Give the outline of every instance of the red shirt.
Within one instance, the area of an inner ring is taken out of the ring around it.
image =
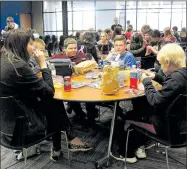
[[[126,38],[130,40],[132,33],[133,32],[125,32],[125,34]]]
[[[77,56],[69,57],[65,55],[67,54],[63,53],[55,54],[52,56],[52,59],[63,58],[67,58],[71,59],[71,61],[76,63],[77,64],[83,61],[88,60],[89,60],[89,59],[86,54],[78,51],[76,55]]]

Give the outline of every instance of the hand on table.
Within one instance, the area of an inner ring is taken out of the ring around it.
[[[141,81],[142,81],[146,78],[149,78],[154,79],[155,77],[155,73],[151,72],[149,72],[145,71],[145,73],[144,71],[141,77]]]

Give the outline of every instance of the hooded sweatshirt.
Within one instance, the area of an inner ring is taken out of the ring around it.
[[[82,42],[77,45],[80,47],[83,45],[85,48],[84,52],[87,54],[85,55],[87,55],[91,54],[96,62],[98,63],[97,51],[95,45],[91,43]]]
[[[147,100],[149,103],[154,109],[154,111],[152,115],[150,121],[151,119],[152,123],[156,129],[157,133],[162,133],[163,136],[165,136],[165,132],[164,132],[167,127],[166,124],[166,111],[167,109],[176,98],[181,94],[186,94],[187,92],[187,68],[183,67],[173,72],[164,78],[160,77],[161,76],[156,74],[156,75],[154,80],[162,84],[162,86],[161,90],[156,91],[156,90],[152,84],[151,79],[146,77],[143,81],[143,82],[145,89],[145,93]],[[187,128],[187,123],[185,122],[181,124],[180,125],[180,122],[176,124],[179,124],[185,131]],[[175,129],[178,126],[174,126]],[[186,118],[182,119],[185,121]],[[187,106],[185,105],[180,105],[183,106]]]
[[[186,94],[187,92],[187,68],[183,67],[173,72],[164,78],[161,78],[157,73],[154,80],[162,84],[162,89],[157,91],[156,90],[152,84],[151,79],[149,78],[145,78],[143,81],[143,82],[145,89],[145,94],[148,101],[150,105],[154,107],[156,109],[155,113],[158,114],[161,112],[165,112],[165,111],[176,97],[181,94]]]

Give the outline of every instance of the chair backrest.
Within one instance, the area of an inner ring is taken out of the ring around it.
[[[12,96],[8,96],[10,97],[0,97],[0,103],[1,123],[1,129],[0,127],[1,133],[1,144],[18,147],[28,144],[29,144],[39,138],[36,135],[39,133],[45,132],[47,125],[45,116],[39,113],[40,112],[35,113],[32,109],[28,108],[27,107],[24,103]]]
[[[141,68],[144,69],[154,68],[154,64],[156,59],[156,56],[144,56],[146,57],[141,57]]]
[[[186,113],[187,99],[187,95],[180,94],[171,104],[167,110],[166,115],[166,120],[168,133],[168,137],[171,144],[186,144],[187,142],[187,117]]]
[[[14,128],[14,127],[16,124],[17,117],[22,116],[24,116],[24,112],[20,108],[16,102],[15,102],[13,97],[11,96],[9,97],[0,97],[0,105],[1,109],[0,107],[1,119],[1,132],[10,136],[13,136]]]

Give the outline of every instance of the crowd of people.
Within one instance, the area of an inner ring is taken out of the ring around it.
[[[126,130],[123,128],[126,124],[126,120],[135,119],[140,121],[143,119],[147,122],[153,124],[157,134],[164,138],[165,134],[165,122],[164,120],[165,114],[159,112],[164,112],[174,99],[180,94],[186,94],[187,75],[185,50],[185,46],[180,46],[180,42],[186,42],[186,29],[183,27],[179,35],[177,26],[173,26],[172,30],[168,27],[161,32],[152,28],[148,25],[143,25],[140,32],[133,31],[133,27],[128,20],[127,25],[127,31],[123,31],[121,26],[118,22],[118,18],[114,18],[115,24],[98,33],[92,30],[77,32],[75,37],[71,36],[67,37],[62,35],[59,43],[57,37],[46,35],[44,38],[38,35],[35,30],[29,29],[28,30],[18,29],[17,25],[14,21],[12,17],[7,17],[7,27],[0,33],[5,37],[4,42],[1,48],[1,78],[0,82],[1,86],[0,93],[0,97],[6,97],[13,96],[21,108],[32,113],[28,115],[28,119],[34,112],[37,119],[42,118],[47,120],[47,129],[56,133],[52,136],[53,144],[51,155],[51,160],[58,161],[61,155],[60,134],[60,130],[66,130],[69,141],[69,149],[73,151],[88,151],[92,149],[90,145],[80,140],[75,134],[66,112],[70,113],[74,111],[77,117],[83,125],[91,127],[95,124],[95,118],[98,117],[98,111],[95,103],[86,103],[86,113],[82,108],[80,103],[75,102],[67,103],[66,110],[62,101],[53,99],[54,93],[54,89],[51,72],[47,63],[45,53],[47,51],[49,57],[53,59],[60,58],[70,58],[73,63],[78,64],[86,60],[94,60],[98,63],[98,59],[108,60],[123,61],[127,67],[131,67],[136,64],[136,58],[144,56],[157,55],[155,66],[156,73],[143,73],[141,80],[145,89],[145,97],[132,101],[133,106],[133,110],[124,115],[121,108],[118,106],[118,118],[114,131],[114,140],[116,140],[119,148],[118,154],[112,153],[115,159],[124,161],[125,151]],[[137,134],[134,133],[128,148],[127,162],[132,163],[136,162],[137,158],[146,158],[145,151],[138,152],[140,147],[146,142],[137,142]],[[151,82],[152,78],[162,84],[162,89],[157,92]],[[30,124],[39,129],[43,129],[40,124],[36,124],[36,121],[30,118]],[[12,124],[12,129],[15,124],[16,118],[7,120]],[[144,105],[144,111],[140,111],[142,104]],[[37,76],[41,70],[41,77]],[[117,52],[117,56],[112,54]],[[2,123],[6,125],[7,121]]]

